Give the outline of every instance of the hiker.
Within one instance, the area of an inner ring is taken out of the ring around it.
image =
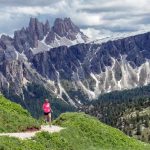
[[[45,101],[43,105],[44,117],[46,122],[48,122],[51,127],[51,113],[52,109],[51,111],[51,106],[48,99],[45,99]]]

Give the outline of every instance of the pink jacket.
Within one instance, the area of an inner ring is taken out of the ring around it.
[[[51,108],[50,103],[46,103],[46,101],[43,105],[43,111],[46,113],[51,112]]]

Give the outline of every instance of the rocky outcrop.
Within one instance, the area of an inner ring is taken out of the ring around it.
[[[54,23],[54,26],[52,27],[45,40],[45,43],[52,46],[53,47],[57,47],[57,45],[60,46],[64,45],[69,46],[74,44],[72,43],[83,43],[87,41],[88,40],[87,36],[84,35],[76,25],[72,22],[70,18],[66,18],[62,19],[61,18],[57,18]]]
[[[81,36],[81,40],[82,38],[83,42],[86,42],[88,38],[84,35],[76,25],[72,22],[70,18],[67,18],[63,19],[57,18],[54,23],[54,25],[51,29],[51,30],[48,35],[45,42],[48,44],[49,44],[53,43],[56,38],[59,42],[60,39],[65,37],[67,39],[71,41],[74,41],[78,39],[77,35],[78,36]],[[77,42],[80,43],[80,41]]]
[[[48,52],[42,53],[40,53],[34,56],[32,61],[34,66],[42,75],[43,76],[47,77],[52,80],[57,80],[57,75],[56,71],[58,71],[60,74],[60,79],[71,80],[73,72],[77,72],[77,70],[80,66],[81,62],[82,64],[85,57],[90,46],[91,45],[81,44],[80,45],[76,45],[68,48],[69,47],[64,46],[52,49]]]
[[[49,22],[48,19],[45,23],[45,24],[37,20],[39,19],[35,18],[31,18],[29,24],[30,25],[26,28],[23,28],[20,30],[15,31],[14,36],[14,45],[17,51],[22,52],[28,57],[30,58],[31,57],[31,53],[35,54],[43,51],[47,51],[51,48],[60,46],[64,45],[69,46],[78,43],[86,42],[88,38],[84,35],[76,25],[74,25],[70,18],[65,18],[64,20],[59,18],[56,19],[53,27],[50,28]]]
[[[38,40],[42,40],[49,30],[49,23],[47,22],[46,21],[45,25],[37,20],[36,18],[31,18],[29,24],[29,25],[26,29],[24,28],[20,29],[22,30],[15,31],[14,36],[14,43],[16,50],[20,52],[24,52],[26,55],[26,52],[30,50],[30,48],[33,48],[38,47]]]

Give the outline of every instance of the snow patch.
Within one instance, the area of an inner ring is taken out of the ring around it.
[[[112,41],[125,38],[132,36],[137,36],[135,35],[143,34],[149,32],[150,32],[150,28],[148,28],[148,29],[136,31],[136,32],[118,33],[115,34],[114,32],[113,35],[108,36],[103,38],[92,41],[90,41],[90,43],[99,44],[105,43],[109,41]]]
[[[15,52],[16,56],[16,60],[18,60],[19,56],[19,54],[16,50]]]
[[[121,90],[130,89],[141,86],[146,85],[150,83],[150,60],[146,60],[146,62],[139,67],[133,68],[126,59],[127,56],[123,55],[125,56],[119,56],[121,57],[120,61],[117,60],[113,58],[111,58],[112,60],[112,66],[105,66],[105,72],[102,72],[99,74],[90,73],[91,78],[96,82],[92,82],[92,84],[91,86],[88,80],[85,81],[87,86],[86,87],[80,79],[80,76],[82,76],[82,72],[81,67],[82,69],[82,64],[80,64],[81,66],[77,68],[76,67],[77,71],[75,73],[74,71],[72,75],[73,83],[75,80],[76,84],[74,82],[76,89],[82,89],[83,92],[88,96],[90,100],[98,98],[99,95],[103,93],[107,93],[116,90]],[[94,88],[92,91],[89,86],[95,87]],[[120,75],[118,72],[118,71],[121,73]]]
[[[79,80],[78,82],[77,80],[77,83],[88,96],[90,100],[97,98],[96,97],[95,93],[93,92],[95,91],[92,91],[85,87],[83,83]]]
[[[58,71],[56,70],[55,69],[57,76],[57,81],[59,89],[59,93],[58,98],[59,98],[63,99],[62,94],[64,93],[68,99],[69,103],[76,107],[76,106],[74,102],[70,97],[66,91],[62,86],[60,80],[60,76]],[[66,101],[65,100],[65,102],[66,102]]]
[[[49,51],[51,49],[49,48],[53,48],[50,46],[45,44],[44,42],[38,41],[38,46],[35,48],[31,48],[31,50],[34,55],[41,52]]]
[[[97,83],[95,85],[94,92],[97,98],[97,96],[98,96],[100,91],[99,88],[99,82],[100,82],[97,78],[93,73],[90,74],[91,76],[95,81]]]
[[[29,79],[28,81],[24,76],[23,79],[23,84],[24,86],[28,84],[26,83],[30,83]]]
[[[45,40],[48,34],[45,36],[44,36],[43,40],[39,41],[38,42],[38,46],[34,48],[30,48],[34,55],[38,53],[48,51],[52,48],[58,47],[61,46],[65,46],[69,47],[73,45],[75,45],[81,43],[85,43],[88,38],[84,39],[81,34],[82,33],[78,33],[76,36],[76,39],[75,40],[71,40],[65,37],[61,37],[55,33],[55,40],[49,44],[47,44],[46,45]]]

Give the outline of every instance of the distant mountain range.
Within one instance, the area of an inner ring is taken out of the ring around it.
[[[116,90],[131,89],[140,86],[146,85],[150,83],[150,32],[144,33],[137,35],[115,39],[110,39],[102,41],[89,42],[89,38],[81,32],[79,28],[68,18],[63,19],[57,18],[51,28],[48,22],[44,23],[40,22],[35,18],[31,18],[28,27],[18,30],[14,32],[14,37],[10,37],[6,35],[2,35],[0,39],[0,88],[1,92],[8,96],[12,95],[20,96],[23,101],[25,97],[24,89],[26,90],[26,94],[34,95],[28,88],[29,84],[35,83],[45,88],[52,95],[61,99],[71,105],[77,106],[90,100],[97,98],[100,94]]]

